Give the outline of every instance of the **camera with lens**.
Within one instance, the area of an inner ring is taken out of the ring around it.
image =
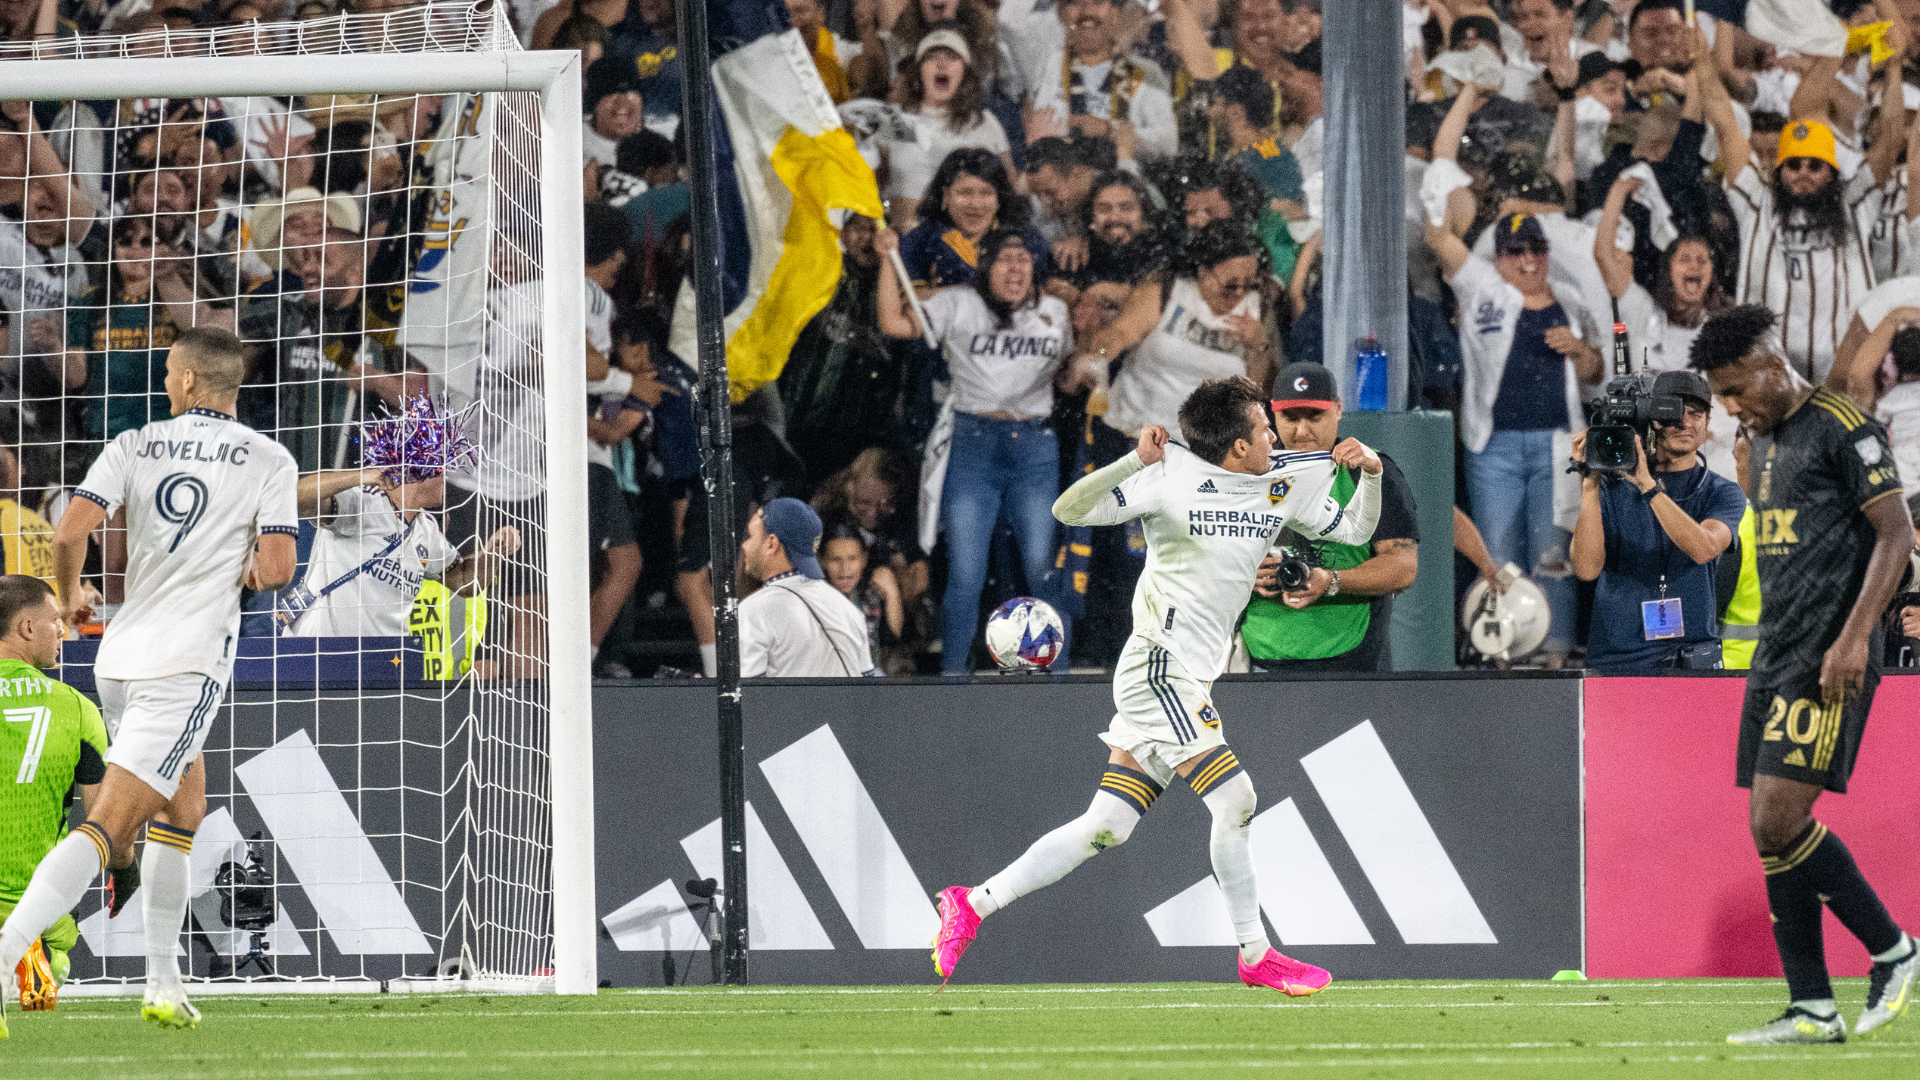
[[[1607,384],[1603,401],[1596,408],[1586,435],[1584,465],[1591,470],[1628,474],[1636,470],[1638,458],[1635,446],[1636,434],[1651,451],[1651,434],[1654,428],[1679,424],[1685,417],[1686,399],[1661,385],[1662,377],[1650,371],[1616,378]]]
[[[1325,560],[1317,547],[1309,543],[1284,548],[1281,562],[1278,568],[1278,585],[1283,592],[1294,592],[1306,589],[1310,583],[1312,569],[1325,567]]]
[[[217,954],[210,959],[211,973],[216,977],[238,976],[249,964],[257,966],[262,974],[270,976],[275,973],[266,937],[275,920],[275,881],[271,853],[259,832],[246,844],[245,862],[230,859],[221,866],[215,875],[214,884],[219,893],[220,917],[233,930],[247,932],[250,946],[244,955],[229,957]]]

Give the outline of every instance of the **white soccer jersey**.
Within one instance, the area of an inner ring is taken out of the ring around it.
[[[1781,337],[1790,360],[1815,384],[1824,382],[1853,308],[1876,283],[1864,238],[1857,227],[1837,243],[1809,231],[1802,211],[1795,210],[1784,227],[1776,213],[1772,188],[1751,165],[1727,184],[1727,193],[1740,230],[1740,265],[1734,301],[1761,304],[1781,317]],[[1857,221],[1861,206],[1877,187],[1870,170],[1862,169],[1846,182],[1843,197],[1850,221]]]
[[[1855,209],[1854,225],[1866,239],[1869,259],[1877,282],[1912,273],[1920,266],[1920,259],[1916,259],[1908,212],[1908,165],[1902,164],[1896,168],[1892,180],[1872,190]]]
[[[1180,277],[1171,281],[1157,326],[1127,356],[1113,382],[1106,422],[1117,430],[1131,434],[1146,426],[1158,424],[1179,437],[1178,409],[1188,396],[1206,380],[1246,374],[1244,347],[1224,316],[1215,316],[1192,278]],[[1248,293],[1229,314],[1260,319],[1259,292]]]
[[[290,633],[296,636],[394,637],[407,635],[409,610],[425,579],[439,579],[459,556],[429,513],[420,512],[409,523],[378,488],[362,487],[335,496],[336,516],[316,534],[306,574],[294,594],[302,612]]]
[[[1116,472],[1133,471],[1080,513],[1072,490],[1056,504],[1056,513],[1070,525],[1111,525],[1142,518],[1149,554],[1132,603],[1133,633],[1171,652],[1188,674],[1204,683],[1216,679],[1227,663],[1233,631],[1251,595],[1257,567],[1286,526],[1310,539],[1358,545],[1369,541],[1379,513],[1379,477],[1366,475],[1344,509],[1330,496],[1336,469],[1328,452],[1274,453],[1270,471],[1254,476],[1213,466],[1178,444],[1168,444],[1163,461],[1143,468],[1134,452],[1100,472],[1109,480]]]
[[[231,662],[240,619],[240,592],[258,536],[277,533],[298,536],[297,469],[291,454],[275,441],[219,412],[195,408],[186,414],[120,434],[96,459],[76,495],[93,501],[111,513],[123,506],[127,509],[128,551],[125,604],[107,627],[96,661],[96,676],[118,680],[155,679],[189,672],[223,677]]]

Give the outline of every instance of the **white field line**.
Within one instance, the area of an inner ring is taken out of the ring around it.
[[[1468,1067],[1548,1067],[1575,1064],[1713,1064],[1722,1063],[1804,1065],[1809,1062],[1920,1059],[1920,1052],[1841,1051],[1836,1053],[1710,1054],[1532,1056],[1479,1055],[1427,1058],[1295,1058],[1197,1061],[1185,1058],[1158,1060],[1131,1058],[1124,1063],[1129,1070],[1180,1070],[1336,1068],[1344,1067],[1459,1070]],[[277,1069],[224,1067],[214,1071],[119,1074],[120,1080],[245,1080],[255,1077],[324,1077],[402,1075],[473,1075],[480,1072],[525,1074],[527,1062],[496,1054],[493,1060],[454,1059],[443,1062],[411,1055],[367,1066],[345,1066],[335,1063]],[[566,1067],[573,1075],[590,1068],[596,1072],[685,1072],[692,1068],[738,1075],[743,1063],[736,1058],[637,1061],[609,1053],[599,1060],[568,1057]],[[974,1070],[1015,1069],[1030,1073],[1037,1068],[1112,1071],[1113,1061],[1051,1061],[1044,1064],[1012,1060],[954,1062],[946,1067]],[[847,1062],[801,1062],[789,1056],[771,1056],[765,1066],[786,1071],[844,1070]],[[937,1064],[918,1060],[908,1067],[919,1069]]]
[[[973,1013],[1094,1011],[1100,1012],[1187,1009],[1437,1009],[1574,1007],[1597,1008],[1700,1006],[1779,1006],[1779,999],[1697,1001],[1693,1000],[1552,1002],[1375,1003],[1326,1001],[1305,1002],[1275,1001],[1258,1003],[1198,1002],[1137,1004],[992,1006],[930,1003],[924,1006],[812,1010],[790,1009],[651,1009],[539,1011],[461,1011],[396,1008],[389,1010],[332,1014],[290,1014],[219,1011],[216,1015],[221,1022],[308,1020],[427,1019],[451,1015],[467,1019],[647,1016],[664,1018],[760,1015],[828,1016],[932,1012]],[[125,1019],[125,1014],[90,1014],[64,1017],[73,1021]]]

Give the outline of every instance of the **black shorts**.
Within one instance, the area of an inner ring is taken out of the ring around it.
[[[677,553],[676,568],[679,573],[696,573],[704,571],[711,563],[711,548],[708,526],[710,501],[703,480],[696,475],[687,489],[688,506],[683,519],[684,526]]]
[[[612,469],[595,463],[588,463],[588,485],[589,535],[592,550],[603,551],[613,547],[637,544],[637,538],[626,497]]]
[[[522,544],[516,555],[501,560],[498,579],[490,591],[497,596],[519,596],[542,595],[546,592],[544,550],[546,512],[543,495],[520,501],[497,501],[448,484],[444,532],[448,540],[463,557],[474,554],[480,543],[501,527],[511,525],[520,533]]]
[[[1834,711],[1823,708],[1818,672],[1799,678],[1772,677],[1758,670],[1750,674],[1742,710],[1736,784],[1751,788],[1755,773],[1795,780],[1843,794],[1855,762],[1880,675],[1869,670],[1861,690]]]

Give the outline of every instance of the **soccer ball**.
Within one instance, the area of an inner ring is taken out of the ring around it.
[[[994,611],[986,624],[985,640],[989,653],[1004,672],[1034,672],[1048,670],[1062,653],[1065,637],[1064,625],[1058,613],[1047,602],[1031,597],[1017,597],[1006,602]]]

